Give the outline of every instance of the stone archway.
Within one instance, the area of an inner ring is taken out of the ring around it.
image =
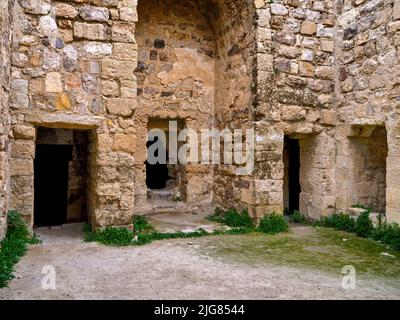
[[[167,0],[169,1],[150,0],[138,2],[138,22],[136,26],[136,39],[138,46],[138,65],[136,72],[138,91],[138,105],[135,111],[135,121],[137,129],[136,154],[141,155],[146,153],[146,131],[150,118],[169,119],[183,119],[186,127],[198,131],[213,128],[242,128],[244,123],[251,123],[253,94],[251,90],[255,63],[255,48],[254,5],[252,1],[217,1],[213,0],[197,1]],[[240,192],[227,194],[227,190],[237,188],[238,177],[227,175],[223,167],[214,168],[210,165],[186,165],[182,174],[184,178],[183,197],[187,204],[211,203],[213,199],[221,203],[237,203],[241,201]],[[140,156],[135,169],[136,184],[135,189],[136,211],[146,207],[147,197],[145,160]]]

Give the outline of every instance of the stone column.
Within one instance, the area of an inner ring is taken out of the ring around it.
[[[267,214],[274,213],[283,214],[283,190],[284,168],[283,156],[284,138],[284,133],[281,129],[271,128],[264,124],[260,128],[256,130],[255,158],[254,183],[253,203],[255,208],[254,213],[257,218],[260,218]]]
[[[335,166],[336,150],[335,141],[333,135],[324,132],[316,136],[300,140],[300,183],[301,187],[300,200],[300,212],[310,218],[318,219],[322,216],[330,214],[335,205],[336,196],[335,177]]]
[[[23,215],[30,226],[33,227],[34,195],[34,169],[35,141],[36,131],[33,126],[18,124],[13,126],[12,130],[13,138],[11,142],[10,176],[11,182],[11,209],[19,211]]]
[[[386,210],[387,218],[389,222],[395,222],[400,223],[400,154],[400,121],[394,122],[390,121],[387,123],[388,141],[388,146],[387,171],[387,176],[386,181],[387,185],[386,194]]]

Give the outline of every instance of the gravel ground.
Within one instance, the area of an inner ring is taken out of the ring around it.
[[[214,238],[184,239],[155,242],[149,245],[137,247],[112,248],[93,243],[81,243],[80,225],[71,225],[66,228],[57,230],[42,229],[37,232],[43,241],[41,245],[33,246],[16,267],[16,277],[6,289],[0,289],[0,299],[376,299],[396,299],[400,297],[400,288],[393,285],[388,280],[370,279],[357,282],[357,290],[345,290],[341,288],[341,275],[334,276],[323,273],[280,266],[253,265],[213,258],[201,249]],[[56,273],[56,290],[42,290],[43,267],[47,265],[54,266]]]

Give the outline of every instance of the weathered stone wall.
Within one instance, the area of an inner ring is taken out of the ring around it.
[[[2,239],[6,231],[7,221],[6,215],[9,207],[8,205],[9,193],[9,172],[8,168],[9,154],[9,143],[8,134],[10,121],[9,112],[10,75],[11,67],[10,53],[11,43],[11,28],[13,17],[11,12],[15,1],[2,1],[0,7],[1,11],[0,16],[0,88],[0,162],[0,240]]]
[[[22,211],[30,220],[33,210],[33,162],[37,126],[89,130],[88,150],[87,207],[90,221],[97,226],[128,223],[132,214],[146,209],[147,191],[145,181],[146,135],[149,119],[182,119],[186,127],[198,130],[214,126],[220,129],[256,128],[255,172],[250,176],[235,176],[235,166],[224,165],[210,166],[187,165],[181,169],[183,195],[187,204],[203,202],[225,207],[248,207],[252,215],[258,217],[271,212],[283,212],[288,192],[283,193],[285,174],[283,154],[285,136],[300,141],[300,211],[313,218],[347,208],[362,200],[380,210],[385,206],[390,220],[399,220],[400,204],[398,158],[400,154],[398,107],[399,103],[399,58],[400,0],[280,0],[207,0],[202,1],[162,0],[75,0],[71,1],[19,0],[13,10],[13,33],[12,56],[7,57],[7,34],[3,34],[2,49],[2,97],[4,142],[8,133],[7,106],[11,108],[11,145],[10,174],[4,173],[3,186],[7,186],[7,176],[11,176],[11,207]],[[7,64],[12,60],[11,85],[7,83]],[[7,164],[7,147],[1,149],[1,163]],[[3,9],[2,24],[7,26],[9,19]],[[11,87],[9,105],[6,90]]]
[[[123,224],[129,222],[134,210],[134,176],[133,171],[134,131],[133,111],[137,105],[134,72],[136,67],[137,53],[134,36],[136,17],[136,1],[130,0],[69,1],[21,0],[15,8],[13,16],[18,17],[13,25],[13,43],[11,97],[10,104],[12,117],[13,151],[11,163],[12,197],[12,207],[19,210],[29,217],[33,212],[33,165],[35,137],[35,127],[40,126],[58,128],[91,130],[89,165],[90,177],[88,203],[90,219],[96,225]]]
[[[165,1],[150,0],[138,2],[138,13],[139,21],[136,28],[136,38],[138,46],[138,67],[136,71],[138,91],[138,106],[135,111],[135,126],[138,133],[136,140],[136,152],[138,156],[136,166],[136,202],[140,207],[145,207],[147,200],[147,188],[145,182],[146,175],[143,156],[146,156],[146,135],[149,119],[179,119],[185,123],[185,127],[199,132],[202,128],[211,128],[214,113],[215,59],[216,55],[215,42],[213,31],[207,18],[207,1],[200,3],[196,1],[171,0]],[[210,166],[196,165],[191,164],[182,167],[180,189],[183,199],[188,204],[205,202],[211,203],[212,178]]]
[[[334,177],[335,157],[334,129],[337,121],[334,100],[335,69],[334,62],[335,12],[331,1],[284,0],[270,4],[259,0],[259,27],[257,31],[258,58],[257,71],[257,87],[256,106],[254,112],[255,127],[257,132],[256,147],[256,164],[254,189],[256,212],[257,216],[274,211],[283,212],[283,185],[284,175],[283,148],[285,135],[291,138],[300,139],[303,167],[307,167],[307,172],[301,171],[302,192],[300,196],[300,207],[308,215],[313,216],[327,214],[329,205],[334,205],[335,183]],[[313,185],[326,185],[326,188],[314,188]]]
[[[252,128],[256,61],[256,10],[254,1],[236,1],[219,1],[219,15],[215,18],[214,29],[216,34],[218,58],[216,66],[215,125],[219,130]],[[252,210],[254,194],[252,188],[252,176],[236,176],[235,171],[236,167],[232,165],[216,165],[214,174],[214,200],[217,205],[225,208],[231,206],[242,208],[247,207]]]
[[[400,149],[398,108],[399,104],[400,63],[398,51],[400,35],[400,0],[358,0],[356,1],[337,1],[337,8],[338,15],[337,24],[337,33],[336,56],[337,61],[336,80],[336,100],[339,123],[336,132],[338,159],[336,181],[343,187],[338,189],[337,208],[342,209],[354,204],[355,196],[362,194],[371,196],[364,196],[364,202],[382,211],[385,207],[389,220],[400,222],[400,213],[399,164]],[[368,147],[370,151],[370,158],[374,159],[375,164],[369,165],[361,175],[362,165],[369,161],[355,161],[354,157],[360,158],[360,153],[353,150]],[[385,136],[379,139],[373,134],[379,130]],[[385,152],[385,145],[388,145],[388,156],[378,156]],[[355,171],[359,177],[351,179]],[[362,183],[361,191],[357,180]],[[386,172],[386,179],[380,176]]]

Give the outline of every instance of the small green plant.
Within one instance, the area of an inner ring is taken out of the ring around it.
[[[94,242],[97,240],[95,232],[93,232],[92,227],[89,223],[85,223],[83,226],[83,235],[84,233],[83,240],[85,242]]]
[[[182,202],[183,200],[181,196],[180,195],[176,195],[174,198],[174,202]]]
[[[372,238],[375,240],[388,245],[394,249],[396,250],[400,250],[400,227],[397,223],[393,223],[389,224],[385,223],[379,227],[375,228],[372,233]]]
[[[114,227],[106,227],[106,228],[98,230],[96,233],[96,240],[100,243],[112,246],[124,246],[131,245],[133,241],[134,237],[133,233],[127,229],[126,228]]]
[[[290,221],[297,223],[302,223],[306,222],[306,218],[298,211],[297,210],[293,212],[294,213],[289,216]]]
[[[16,211],[10,211],[7,215],[7,232],[5,237],[0,244],[1,247],[0,252],[0,288],[6,287],[9,281],[14,278],[13,271],[14,266],[26,252],[28,248],[28,244],[36,244],[41,242],[36,235],[31,236],[27,226],[20,213]]]
[[[144,232],[148,232],[154,230],[153,226],[149,223],[147,218],[144,216],[139,215],[135,215],[133,218],[133,230],[135,234],[139,234]]]
[[[321,219],[319,224],[322,226],[332,228],[343,231],[354,232],[355,230],[355,222],[354,218],[347,214],[342,213],[338,213]]]
[[[359,215],[355,223],[355,232],[358,236],[366,238],[370,237],[372,235],[374,228],[372,221],[369,216],[369,211],[366,211]]]
[[[268,234],[276,234],[282,232],[288,231],[289,227],[287,222],[283,216],[275,213],[272,214],[268,215],[267,215],[263,217],[260,221],[260,223],[258,229],[259,231]]]
[[[244,209],[240,212],[233,208],[231,208],[224,212],[223,213],[220,209],[216,210],[214,214],[207,217],[209,220],[221,223],[226,225],[230,227],[241,228],[247,228],[251,229],[254,228],[254,223],[249,214],[247,209]]]

